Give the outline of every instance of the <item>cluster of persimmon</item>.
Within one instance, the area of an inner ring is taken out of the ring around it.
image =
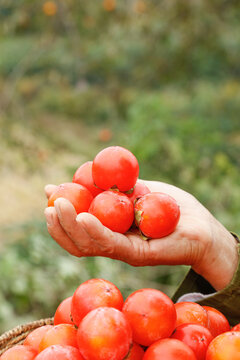
[[[1,356],[0,360],[114,360],[224,360],[228,359],[239,360],[240,324],[231,329],[228,321],[222,313],[212,307],[202,306],[193,302],[181,302],[174,304],[168,296],[159,290],[148,288],[137,290],[130,294],[125,301],[119,289],[110,281],[102,279],[90,279],[79,286],[72,296],[63,300],[57,308],[54,317],[54,324],[40,327],[32,331],[25,339],[23,345],[17,345],[8,350]]]
[[[89,212],[99,219],[101,223],[113,231],[121,233],[126,233],[134,224],[146,238],[160,238],[166,236],[175,230],[180,216],[180,211],[176,200],[167,194],[158,192],[151,192],[143,181],[138,180],[139,170],[139,165],[135,156],[128,150],[119,146],[111,146],[100,151],[96,156],[93,161],[89,161],[80,166],[75,173],[71,183],[66,183],[59,185],[57,189],[51,196],[48,201],[48,206],[54,206],[54,202],[57,198],[62,197],[68,199],[73,205],[77,214],[84,212]]]

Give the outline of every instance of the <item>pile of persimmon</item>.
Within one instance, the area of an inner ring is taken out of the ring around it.
[[[205,307],[193,302],[181,302],[174,304],[168,296],[159,290],[146,288],[135,291],[124,300],[120,290],[112,283],[103,279],[90,279],[79,286],[71,296],[62,301],[56,310],[54,317],[54,325],[46,325],[32,331],[25,339],[23,345],[17,345],[8,350],[1,356],[0,360],[114,360],[157,360],[161,359],[168,360],[239,360],[240,350],[240,323],[231,329],[227,319],[222,313],[211,307]]]
[[[180,216],[180,211],[176,200],[167,194],[159,192],[151,192],[143,182],[138,180],[139,170],[139,165],[135,156],[128,150],[119,146],[111,146],[100,151],[96,156],[93,161],[89,161],[80,166],[75,173],[71,183],[66,183],[59,185],[57,189],[51,196],[48,202],[48,206],[54,206],[54,202],[57,198],[62,197],[68,199],[73,205],[77,213],[88,212],[97,217],[101,223],[113,231],[121,233],[126,233],[134,224],[146,238],[160,238],[168,235],[175,230]]]

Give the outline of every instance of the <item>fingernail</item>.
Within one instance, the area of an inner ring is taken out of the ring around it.
[[[57,212],[58,216],[62,215],[61,214],[61,201],[58,200],[60,199],[56,199],[54,202],[54,206]]]
[[[51,211],[48,210],[50,209],[46,209],[45,214],[46,219],[47,223],[48,226],[52,226],[54,221],[53,219],[53,215],[52,215]]]

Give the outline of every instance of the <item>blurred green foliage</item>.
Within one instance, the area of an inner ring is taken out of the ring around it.
[[[11,149],[23,155],[24,168],[20,175],[25,177],[32,173],[42,176],[56,159],[63,157],[64,152],[71,153],[74,159],[67,164],[69,157],[64,163],[69,180],[78,164],[76,159],[79,152],[90,160],[99,149],[112,144],[119,144],[131,149],[139,160],[141,177],[169,182],[192,193],[229,229],[240,233],[239,215],[240,211],[240,178],[239,174],[240,156],[240,69],[239,65],[240,45],[240,2],[233,0],[196,0],[187,2],[158,0],[51,1],[11,0],[2,0],[0,6],[0,120],[2,127],[0,131],[1,145],[6,152]],[[170,294],[187,269],[170,267],[134,269],[124,264],[106,259],[74,259],[58,248],[48,235],[40,218],[19,226],[12,224],[11,229],[4,230],[5,246],[1,249],[0,274],[1,302],[0,311],[0,326],[2,330],[27,320],[52,315],[59,301],[71,294],[80,282],[92,277],[104,277],[114,282],[123,292],[125,296],[134,289],[146,286],[158,287]],[[98,132],[104,128],[111,132],[109,139],[101,139]],[[39,150],[48,152],[50,159],[45,163]],[[16,136],[20,126],[23,136]],[[74,135],[70,137],[65,127]],[[79,126],[79,141],[76,135]]]
[[[219,86],[199,82],[192,90],[187,92],[182,90],[180,94],[177,89],[171,87],[163,92],[157,91],[135,100],[134,104],[129,106],[128,113],[129,122],[128,126],[129,142],[133,151],[137,156],[141,164],[142,177],[152,178],[172,183],[192,193],[221,221],[229,228],[239,232],[239,210],[240,193],[239,189],[240,183],[239,177],[240,159],[239,155],[240,145],[239,129],[240,87],[233,83],[223,83]]]

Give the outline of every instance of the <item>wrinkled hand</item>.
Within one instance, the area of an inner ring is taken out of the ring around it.
[[[231,281],[237,266],[238,261],[237,246],[235,240],[229,232],[211,215],[209,211],[190,194],[174,186],[165,183],[146,181],[145,183],[152,192],[164,192],[175,198],[180,208],[181,215],[178,225],[173,233],[163,238],[144,241],[138,234],[133,233],[121,234],[114,232],[103,226],[97,218],[88,213],[77,214],[73,206],[68,200],[60,198],[55,201],[54,206],[44,209],[49,233],[58,244],[71,254],[78,257],[89,256],[102,256],[123,261],[134,266],[159,265],[175,265],[180,264],[191,265],[193,269],[211,283],[214,288],[218,290],[222,289]],[[56,188],[55,184],[44,187],[48,198]]]

